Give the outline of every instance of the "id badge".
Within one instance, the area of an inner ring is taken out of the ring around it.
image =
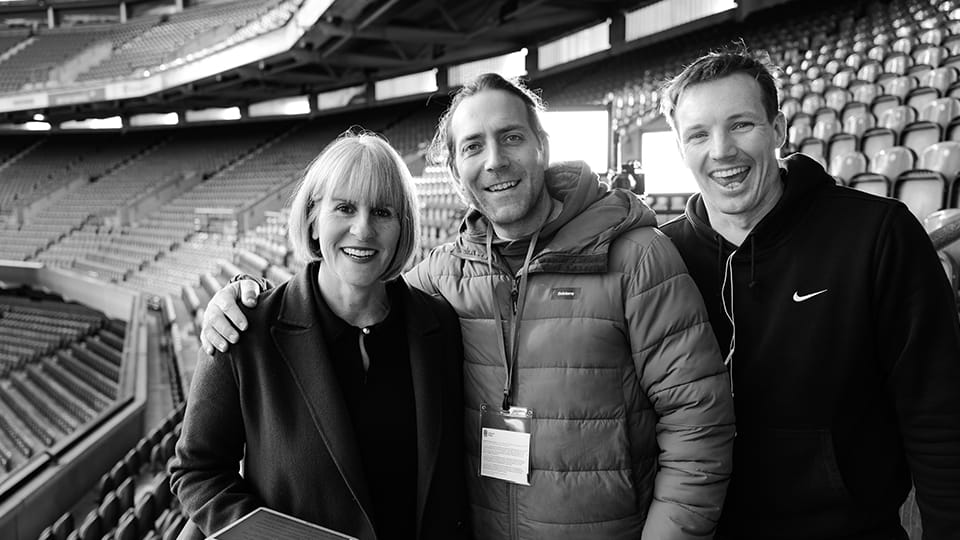
[[[502,480],[521,485],[529,485],[531,434],[533,411],[522,407],[511,407],[507,412],[498,407],[482,404],[480,411],[480,466],[479,475]]]

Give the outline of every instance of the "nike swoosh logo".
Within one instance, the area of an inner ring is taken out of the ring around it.
[[[809,299],[824,293],[828,291],[828,288],[823,290],[808,294],[802,296],[798,294],[798,291],[793,294],[793,301],[798,303],[803,302]]]

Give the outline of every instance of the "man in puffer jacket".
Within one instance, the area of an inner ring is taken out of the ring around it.
[[[435,141],[471,207],[456,242],[439,247],[406,276],[411,285],[447,298],[460,317],[465,352],[464,385],[469,495],[473,533],[479,539],[512,540],[608,539],[612,540],[712,538],[729,478],[734,429],[728,378],[699,293],[671,242],[656,229],[655,214],[628,191],[607,189],[582,162],[548,167],[548,140],[537,116],[542,107],[535,93],[490,73],[461,89],[443,118]],[[481,475],[481,406],[494,410],[518,407],[530,411],[529,473],[509,481]]]

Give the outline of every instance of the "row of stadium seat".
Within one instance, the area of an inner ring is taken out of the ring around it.
[[[175,539],[187,520],[179,513],[179,505],[170,492],[169,476],[165,469],[173,455],[185,409],[182,404],[169,413],[163,421],[146,435],[103,475],[95,488],[97,492],[96,505],[76,521],[72,512],[66,512],[40,533],[39,540],[122,540]]]

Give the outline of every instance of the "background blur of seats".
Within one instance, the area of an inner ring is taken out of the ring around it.
[[[499,70],[528,76],[553,109],[606,108],[610,118],[609,140],[609,168],[641,158],[645,137],[668,129],[659,111],[659,85],[700,53],[742,37],[748,47],[768,50],[777,66],[789,136],[782,155],[801,151],[819,160],[843,185],[903,200],[932,233],[960,220],[960,3],[952,0],[824,1],[756,0],[697,2],[686,0],[560,1],[214,0],[48,1],[45,9],[27,1],[0,5],[0,270],[0,538],[11,539],[174,538],[185,522],[170,494],[165,467],[175,443],[197,350],[197,323],[210,296],[235,273],[246,272],[281,282],[299,269],[286,242],[287,203],[300,172],[325,145],[352,125],[383,133],[402,154],[416,176],[422,207],[420,256],[454,235],[465,210],[444,168],[426,163],[424,152],[449,91],[472,72]],[[645,193],[662,222],[682,214],[689,191]],[[939,252],[956,290],[957,242]],[[916,506],[906,504],[902,515],[913,539],[920,537]],[[93,130],[92,118],[109,125]]]

